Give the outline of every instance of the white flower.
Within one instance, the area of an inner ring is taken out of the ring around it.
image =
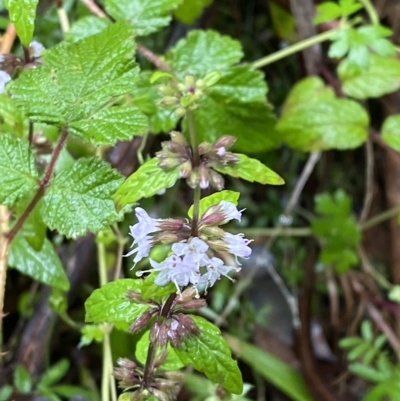
[[[145,257],[149,256],[151,247],[153,244],[152,237],[148,235],[142,237],[137,240],[135,240],[131,247],[135,246],[136,245],[131,251],[124,255],[126,257],[130,256],[135,253],[136,253],[134,260],[135,265],[142,259]]]
[[[201,217],[201,224],[206,225],[218,225],[225,224],[231,220],[235,219],[239,221],[241,220],[242,213],[245,209],[239,211],[236,207],[234,203],[227,201],[223,200],[217,204],[211,206],[205,211]]]
[[[135,242],[141,238],[157,231],[159,231],[159,220],[151,218],[144,209],[137,207],[135,209],[135,213],[138,220],[138,223],[130,227],[130,235],[134,238]]]
[[[7,72],[0,70],[0,93],[2,93],[4,92],[6,83],[10,81],[11,79],[11,77]]]
[[[189,255],[193,255],[197,262],[197,266],[204,266],[208,261],[208,257],[206,253],[209,247],[206,243],[197,237],[193,237],[187,244],[182,242],[173,244],[172,246],[172,250],[176,255],[180,256]]]
[[[32,41],[29,46],[31,53],[32,57],[36,58],[40,57],[45,48],[40,42],[36,41]]]
[[[220,276],[224,276],[231,279],[228,275],[229,272],[233,270],[238,271],[240,270],[240,268],[236,268],[228,265],[224,265],[224,263],[220,258],[212,257],[206,267],[207,268],[207,272],[201,276],[200,284],[206,284],[206,289],[213,286],[216,281],[220,279]]]
[[[234,203],[227,201],[221,201],[219,204],[221,210],[224,216],[225,220],[230,220],[235,219],[239,221],[241,220],[242,211],[245,209],[239,211],[236,207]]]
[[[253,241],[246,239],[242,233],[234,235],[226,232],[224,235],[224,240],[227,246],[227,250],[236,257],[236,262],[240,265],[237,259],[237,257],[248,258],[251,254],[252,251],[248,244]]]

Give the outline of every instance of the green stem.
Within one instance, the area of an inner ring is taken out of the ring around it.
[[[112,352],[110,342],[110,334],[113,326],[109,324],[104,324],[103,352],[102,371],[101,398],[102,401],[110,401],[110,393],[111,395],[111,401],[117,401],[117,396],[115,386],[115,382],[112,375],[113,369]],[[98,233],[97,247],[98,265],[100,286],[106,285],[107,280],[106,247],[102,240],[104,236],[103,231]]]
[[[367,221],[362,225],[361,224],[361,228],[363,231],[368,229],[387,220],[400,214],[400,205],[385,211],[382,213],[373,217]]]
[[[376,10],[370,0],[360,0],[360,1],[363,5],[366,11],[367,12],[372,24],[375,25],[379,25],[380,22],[378,14]]]
[[[340,27],[321,33],[310,38],[306,39],[274,53],[253,62],[253,66],[256,68],[260,68],[275,62],[288,56],[296,53],[316,44],[330,39],[333,34],[342,28]]]
[[[190,139],[193,156],[193,168],[198,169],[200,165],[200,159],[198,147],[198,140],[196,131],[195,118],[194,112],[191,110],[187,110],[187,120]],[[194,189],[193,215],[192,224],[192,229],[191,236],[198,236],[198,228],[199,214],[201,190],[198,184]]]

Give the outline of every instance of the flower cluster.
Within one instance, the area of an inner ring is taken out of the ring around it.
[[[224,189],[224,181],[222,177],[215,169],[231,164],[236,164],[239,160],[239,156],[227,150],[234,144],[236,138],[229,135],[223,136],[213,143],[204,142],[199,145],[198,150],[200,161],[199,167],[193,168],[193,152],[185,138],[180,132],[176,131],[170,132],[171,140],[162,142],[162,150],[156,153],[159,160],[158,166],[166,170],[170,170],[179,166],[181,178],[186,178],[189,186],[193,188],[199,186],[203,189],[208,188],[210,185],[218,190]]]
[[[240,271],[237,267],[226,265],[223,260],[215,256],[215,252],[227,252],[235,256],[237,264],[240,265],[238,258],[247,258],[251,255],[250,240],[246,239],[243,234],[233,234],[223,231],[218,225],[224,224],[233,219],[240,220],[242,211],[238,210],[232,202],[222,201],[218,204],[210,207],[203,213],[198,224],[198,236],[191,236],[190,224],[181,220],[165,219],[153,219],[142,208],[136,208],[135,212],[139,222],[130,227],[130,235],[134,238],[133,249],[126,256],[135,254],[134,263],[138,262],[143,258],[149,256],[151,247],[157,243],[172,243],[170,255],[160,263],[150,259],[152,269],[139,272],[139,275],[150,272],[159,272],[154,282],[162,287],[172,281],[178,290],[191,284],[198,291],[199,287],[211,288],[221,276],[229,277],[228,274],[232,271]]]

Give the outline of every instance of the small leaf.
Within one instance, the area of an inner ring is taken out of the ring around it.
[[[95,233],[107,227],[113,222],[121,218],[121,214],[116,212],[112,198],[116,190],[123,180],[122,176],[107,163],[97,158],[79,158],[71,169],[62,171],[51,183],[43,199],[42,216],[47,225],[52,229],[56,229],[68,237],[76,237],[84,235],[88,230]]]
[[[162,298],[176,292],[176,286],[171,282],[164,286],[160,286],[154,283],[155,280],[159,273],[160,272],[154,272],[149,275],[146,278],[143,282],[142,289],[142,295],[143,299],[150,299]]]
[[[309,77],[297,83],[286,101],[281,118],[278,122],[277,129],[282,135],[284,140],[288,146],[305,151],[312,151],[332,149],[351,149],[359,146],[367,139],[369,119],[368,115],[358,103],[347,99],[335,98],[330,89],[326,89],[321,79],[317,77]]]
[[[98,342],[102,342],[104,337],[104,331],[101,326],[97,325],[93,325],[91,324],[89,325],[84,325],[81,329],[81,339],[78,346],[80,348],[84,346],[86,346],[90,344],[94,341]]]
[[[8,206],[12,206],[19,202],[23,202],[31,198],[31,194],[38,188],[38,173],[35,166],[34,158],[30,151],[28,142],[18,138],[9,134],[2,134],[0,137],[0,204],[4,204]]]
[[[92,35],[99,33],[112,24],[108,18],[101,18],[91,15],[82,18],[73,23],[70,29],[66,34],[66,39],[71,42],[75,42],[85,38]]]
[[[218,166],[219,167],[213,166],[213,168],[223,174],[226,174],[235,177],[244,179],[250,182],[257,182],[262,184],[277,185],[283,185],[284,181],[281,177],[259,161],[255,159],[249,157],[243,154],[237,154],[239,157],[239,162],[231,165],[227,165],[222,167]]]
[[[18,391],[23,394],[26,394],[30,392],[32,388],[32,381],[29,373],[27,369],[22,365],[18,364],[14,372],[14,384]]]
[[[1,387],[0,388],[0,401],[8,401],[13,393],[13,387],[10,385],[5,385]]]
[[[213,0],[184,0],[175,11],[175,17],[182,22],[188,25],[193,23],[202,13],[205,7],[211,4]]]
[[[177,354],[183,361],[189,360],[196,370],[202,372],[212,381],[220,384],[227,390],[235,394],[241,394],[243,389],[242,377],[236,361],[232,359],[230,348],[217,327],[203,318],[199,316],[190,315],[193,319],[200,330],[200,335],[193,335],[183,338],[182,343],[179,347],[174,347]]]
[[[224,191],[217,192],[209,196],[205,197],[200,200],[199,211],[199,217],[211,206],[219,204],[222,201],[227,201],[232,203],[236,205],[238,204],[238,200],[241,194],[238,192],[227,190],[222,190]],[[193,216],[193,204],[188,211],[188,215],[191,219]]]
[[[383,124],[382,129],[382,138],[384,142],[397,151],[400,151],[400,114],[395,114],[397,115],[392,115],[386,118]]]
[[[24,237],[32,248],[37,251],[41,250],[46,237],[46,233],[47,227],[42,218],[40,213],[40,209],[43,202],[39,201],[35,208],[29,215],[23,226],[23,230],[22,232]],[[27,207],[24,204],[24,208],[18,206],[18,214],[22,214],[22,212]]]
[[[183,1],[181,0],[106,0],[105,4],[107,13],[109,14],[118,21],[125,20],[129,21],[133,27],[137,36],[144,36],[156,31],[170,23],[172,11]]]
[[[207,31],[193,30],[185,38],[180,40],[165,56],[167,61],[178,75],[183,76],[187,74],[192,74],[200,78],[213,71],[226,69],[239,62],[243,55],[241,44],[237,41],[227,36],[223,36],[217,32],[210,30]]]
[[[16,103],[5,93],[0,93],[0,133],[7,133],[16,135],[18,137],[23,137],[25,127],[24,126],[24,117],[21,111],[17,107]]]
[[[9,265],[14,268],[38,281],[53,287],[63,290],[69,290],[69,282],[63,267],[53,245],[49,240],[45,239],[42,248],[38,251],[31,246],[24,237],[22,232],[16,236],[12,243],[9,258]]]
[[[25,47],[29,47],[30,42],[31,42],[34,30],[34,26],[36,11],[36,7],[38,3],[38,0],[5,0],[5,7],[8,9],[11,22],[13,22],[19,38],[22,43]]]
[[[338,74],[342,83],[343,92],[347,95],[358,99],[377,98],[395,91],[400,88],[400,62],[397,58],[385,57],[375,54],[369,54],[370,62],[368,68],[364,70],[357,69],[348,64],[346,60],[341,62],[338,68]]]
[[[169,72],[165,71],[155,71],[151,76],[150,80],[150,84],[152,84],[156,82],[158,80],[164,78],[173,78],[173,74]]]
[[[168,353],[168,355],[164,362],[160,365],[162,369],[167,371],[172,370],[177,370],[181,369],[185,366],[177,355],[169,343],[166,350]],[[149,335],[150,331],[146,331],[139,340],[136,345],[135,355],[138,361],[144,365],[145,365],[146,360],[148,352],[149,344]]]
[[[106,322],[110,323],[123,322],[130,323],[136,319],[151,306],[147,304],[140,304],[135,301],[131,301],[127,295],[129,290],[140,292],[142,287],[142,279],[119,279],[108,283],[97,289],[89,296],[85,303],[86,316],[85,317],[85,322],[92,323],[99,323]]]
[[[159,162],[158,158],[152,158],[143,164],[139,169],[126,179],[124,183],[120,186],[115,195],[115,200],[119,208],[123,208],[127,205],[132,204],[143,198],[151,197],[166,188],[172,187],[181,175],[178,167],[169,171],[166,171],[157,166]]]
[[[56,363],[48,368],[44,373],[39,381],[38,386],[46,387],[51,386],[56,383],[64,377],[68,371],[70,366],[70,362],[66,359],[62,359]]]

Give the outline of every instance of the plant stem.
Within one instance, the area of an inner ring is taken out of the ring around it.
[[[400,214],[400,205],[399,205],[395,207],[387,210],[373,217],[360,226],[360,227],[363,231],[368,229],[387,220]]]
[[[331,36],[341,28],[336,28],[331,30],[321,33],[312,37],[296,43],[290,46],[253,62],[253,66],[256,68],[260,68],[275,62],[288,56],[296,53],[316,44],[327,40],[331,38]]]
[[[375,25],[379,25],[380,22],[378,14],[376,10],[370,0],[360,0],[360,1],[363,5],[366,11],[367,12],[372,24]]]

